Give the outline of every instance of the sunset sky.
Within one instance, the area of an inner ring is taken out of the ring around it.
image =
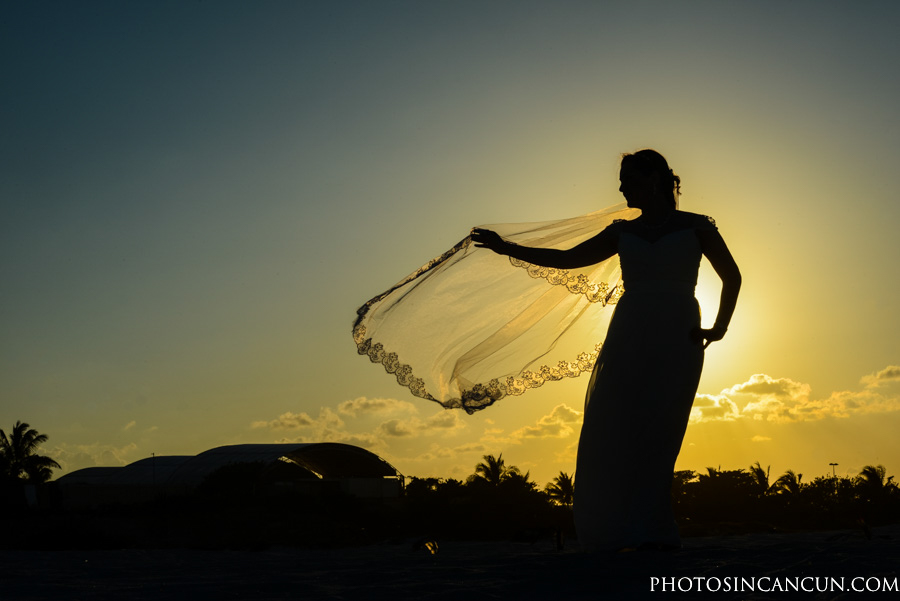
[[[728,336],[710,347],[678,469],[738,469],[759,461],[776,475],[791,467],[807,480],[828,473],[855,475],[864,464],[881,464],[900,477],[900,235],[900,108],[900,3],[807,1],[803,2],[430,2],[410,1],[336,2],[6,2],[0,10],[0,165],[0,429],[23,420],[51,438],[43,449],[68,471],[94,465],[122,465],[151,455],[192,454],[223,444],[287,441],[343,441],[368,447],[408,475],[465,478],[485,453],[501,454],[543,485],[561,470],[572,473],[587,377],[553,384],[470,416],[411,396],[379,367],[358,356],[350,332],[356,308],[456,242],[476,224],[562,219],[619,203],[618,162],[621,154],[649,146],[662,152],[682,179],[682,209],[714,216],[744,275],[744,287]],[[715,319],[718,279],[704,263],[698,293],[707,326]]]

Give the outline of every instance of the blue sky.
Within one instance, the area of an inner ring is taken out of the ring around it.
[[[500,453],[544,480],[571,466],[584,382],[578,381],[469,416],[448,417],[411,396],[355,353],[349,331],[357,307],[454,243],[476,224],[562,218],[618,203],[617,162],[621,153],[648,147],[660,149],[684,181],[683,209],[714,215],[745,275],[745,289],[728,338],[711,349],[699,392],[733,419],[699,423],[689,432],[680,467],[701,469],[706,461],[739,468],[760,459],[778,469],[816,470],[836,460],[853,469],[866,462],[900,465],[888,435],[897,425],[895,382],[884,369],[900,364],[896,225],[900,220],[894,180],[900,149],[898,7],[888,2],[490,2],[21,2],[4,4],[0,26],[2,61],[0,212],[0,419],[5,430],[19,418],[46,432],[65,469],[135,460],[149,455],[194,453],[222,443],[327,438],[365,443],[411,475],[465,474],[485,452]],[[830,406],[832,412],[803,424],[777,423],[759,408],[776,402]],[[698,293],[709,321],[714,316],[716,281],[707,268]],[[741,398],[755,373],[771,379],[769,397]],[[847,393],[873,411],[836,413],[837,393]],[[823,431],[846,447],[817,459]],[[553,436],[533,435],[542,423],[558,425]],[[865,376],[885,372],[877,388],[861,382]]]

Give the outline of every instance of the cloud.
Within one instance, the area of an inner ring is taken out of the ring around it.
[[[864,376],[859,382],[868,388],[872,388],[891,383],[900,381],[900,366],[890,365],[885,368],[875,373]]]
[[[797,417],[792,415],[789,405],[782,401],[774,397],[768,396],[764,396],[746,404],[741,411],[742,416],[751,418],[760,421],[774,421],[778,422],[787,421],[794,421]]]
[[[778,422],[814,421],[830,417],[835,418],[846,418],[856,414],[885,413],[900,410],[900,395],[888,396],[870,388],[859,391],[837,391],[822,399],[802,397],[790,400],[782,400],[772,397],[763,396],[747,404],[742,411],[743,415],[759,420]]]
[[[465,427],[465,422],[461,419],[459,411],[449,410],[442,410],[425,420],[424,427],[425,431],[436,430],[440,430],[447,431],[459,429]]]
[[[367,448],[380,444],[382,438],[392,438],[412,436],[421,432],[446,426],[448,418],[430,418],[424,421],[417,418],[409,420],[392,419],[382,423],[373,432],[363,433],[354,433],[346,431],[343,416],[355,419],[368,415],[387,414],[399,412],[415,413],[416,409],[411,403],[389,398],[375,398],[359,397],[339,404],[336,411],[328,407],[320,407],[318,417],[313,417],[305,412],[286,412],[271,420],[252,421],[250,425],[252,429],[287,430],[303,430],[304,434],[283,440],[291,442],[312,442],[316,441],[343,442],[362,441]],[[459,419],[451,415],[450,420]]]
[[[733,397],[745,402],[738,415],[760,421],[787,422],[810,418],[813,414],[806,410],[810,405],[811,388],[809,384],[799,382],[786,378],[774,378],[766,374],[754,374],[745,382],[723,390],[719,396],[733,401]]]
[[[584,414],[564,404],[558,404],[549,414],[542,417],[533,425],[526,426],[511,433],[511,438],[520,440],[527,438],[566,438],[575,432],[575,425],[581,423]]]
[[[751,439],[752,442],[764,442],[772,440],[771,438],[766,436],[760,435],[754,435]]]
[[[379,425],[378,430],[382,435],[390,437],[403,437],[412,436],[415,434],[415,430],[410,423],[396,419],[392,419]]]
[[[268,421],[255,421],[251,423],[250,427],[254,429],[266,428],[274,430],[287,430],[308,429],[321,432],[326,429],[336,429],[344,427],[344,421],[334,411],[326,407],[320,408],[318,418],[313,418],[308,414],[304,412],[299,413],[287,412],[282,414],[275,419]]]
[[[694,423],[714,421],[733,421],[741,417],[740,411],[735,403],[728,397],[723,394],[715,395],[700,394],[695,397],[690,416],[690,422]]]
[[[881,385],[900,378],[900,368],[893,365],[861,379],[866,388],[860,391],[835,391],[825,398],[812,398],[810,385],[785,378],[773,378],[765,374],[754,374],[748,381],[724,390],[718,395],[698,395],[691,416],[691,421],[707,421],[707,418],[729,420],[743,418],[780,423],[803,421],[814,421],[826,418],[847,418],[855,414],[884,413],[900,410],[900,395],[887,395],[876,389]]]
[[[425,435],[437,433],[449,434],[465,427],[465,423],[460,417],[460,412],[451,410],[442,410],[424,420],[414,416],[406,419],[394,419],[386,421],[379,425],[377,431],[383,435],[391,437],[401,437]]]
[[[382,452],[385,448],[385,444],[383,439],[371,433],[355,433],[339,430],[325,428],[312,433],[304,434],[294,437],[284,437],[276,440],[275,442],[282,443],[304,443],[337,442],[362,447],[374,451]]]
[[[826,400],[811,403],[807,411],[835,415],[839,417],[846,417],[852,414],[886,413],[900,410],[900,395],[888,396],[870,389],[866,389],[858,392],[850,391],[833,392]]]
[[[478,443],[471,443],[462,445],[456,447],[452,450],[454,454],[471,453],[483,453],[486,451],[486,447],[482,444]]]
[[[133,420],[129,422],[122,428],[123,431],[127,431],[134,427],[135,426],[137,422]]]
[[[722,392],[730,394],[748,394],[756,396],[774,398],[780,400],[793,400],[808,397],[811,391],[810,385],[785,378],[776,379],[764,374],[755,374],[746,382],[734,386]]]
[[[391,413],[401,411],[412,413],[416,413],[417,411],[414,405],[408,402],[390,398],[376,398],[358,397],[358,398],[342,402],[338,406],[338,412],[345,415],[356,417],[361,414],[378,414]]]
[[[86,467],[103,466],[118,467],[132,462],[139,458],[134,455],[138,448],[135,443],[130,443],[121,447],[100,443],[73,445],[62,443],[46,454],[56,460],[66,472],[72,471]]]
[[[339,442],[358,446],[371,449],[384,448],[383,440],[370,433],[352,433],[344,431],[329,429],[325,429],[314,439],[304,441],[307,442]]]
[[[251,421],[250,428],[285,432],[276,442],[290,443],[338,442],[366,448],[383,456],[390,454],[390,445],[392,441],[437,435],[451,435],[466,426],[458,411],[441,410],[425,419],[415,416],[389,418],[373,428],[370,423],[356,421],[370,415],[398,412],[416,412],[415,406],[393,399],[371,399],[361,397],[338,404],[337,412],[329,407],[321,407],[316,418],[305,412],[285,412],[273,420]],[[342,419],[342,415],[348,419],[349,425]]]
[[[310,427],[314,425],[316,421],[304,412],[296,414],[291,412],[285,412],[277,418],[270,421],[255,421],[251,423],[251,428],[290,429],[294,429]]]

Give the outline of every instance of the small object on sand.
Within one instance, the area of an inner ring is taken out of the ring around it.
[[[424,550],[428,554],[432,555],[436,555],[439,549],[437,542],[431,539],[424,538],[416,541],[413,545],[413,551],[419,551]]]
[[[866,539],[872,540],[872,534],[869,526],[865,518],[859,518],[858,523],[862,529]]]

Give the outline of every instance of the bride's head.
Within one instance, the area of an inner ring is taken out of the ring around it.
[[[621,184],[619,189],[624,195],[629,206],[643,209],[650,203],[660,202],[667,207],[675,208],[677,204],[677,198],[680,193],[680,179],[669,167],[665,158],[659,153],[651,149],[644,149],[631,154],[624,154],[621,162],[620,177]]]

